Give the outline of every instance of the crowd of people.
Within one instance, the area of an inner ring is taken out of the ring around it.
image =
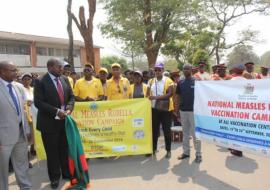
[[[153,153],[146,156],[152,156],[156,154],[160,129],[162,128],[165,140],[166,158],[171,158],[171,125],[181,125],[183,133],[183,153],[177,158],[181,160],[190,157],[190,137],[192,137],[196,154],[195,162],[199,163],[202,161],[201,144],[200,140],[196,138],[193,109],[195,80],[240,80],[269,78],[268,67],[261,67],[261,73],[254,73],[254,63],[250,62],[243,64],[236,65],[228,72],[225,64],[216,65],[212,66],[212,73],[207,72],[207,63],[203,61],[199,62],[197,67],[188,64],[184,65],[182,71],[178,70],[169,72],[165,70],[164,63],[159,61],[155,64],[154,68],[142,72],[138,70],[134,71],[128,70],[122,73],[120,64],[116,63],[111,64],[110,73],[105,67],[96,72],[91,64],[84,65],[81,78],[77,73],[73,72],[69,63],[51,57],[47,64],[48,72],[39,78],[36,74],[30,74],[26,73],[18,77],[18,71],[14,63],[7,61],[0,62],[0,152],[0,190],[8,190],[8,164],[12,163],[17,182],[21,189],[31,189],[31,185],[28,170],[31,165],[28,160],[29,144],[31,154],[35,155],[33,135],[33,123],[36,122],[36,128],[40,131],[47,158],[48,175],[53,189],[58,187],[60,179],[70,179],[68,168],[68,154],[67,141],[64,126],[64,118],[72,112],[75,102],[101,101],[140,98],[149,98],[152,106],[152,129]],[[243,156],[241,151],[230,149],[232,155]],[[33,121],[33,114],[37,114],[37,121]]]

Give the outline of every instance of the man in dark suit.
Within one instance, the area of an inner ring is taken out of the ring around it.
[[[37,122],[37,128],[41,133],[42,139],[44,146],[47,158],[48,175],[51,182],[51,187],[54,189],[58,187],[61,174],[63,179],[69,179],[68,160],[68,152],[67,141],[65,131],[65,117],[71,113],[73,109],[74,103],[74,98],[72,90],[68,80],[65,76],[61,76],[61,72],[62,64],[60,60],[52,58],[47,63],[48,73],[43,76],[35,81],[34,94],[34,101],[35,105],[38,109]]]

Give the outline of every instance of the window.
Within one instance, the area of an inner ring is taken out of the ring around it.
[[[65,49],[63,51],[63,56],[66,57],[68,56],[68,51],[69,50]]]
[[[6,47],[7,49],[6,50],[7,54],[15,54],[14,47],[11,45],[7,45]]]
[[[54,49],[55,48],[48,48],[49,57],[50,56],[55,56]]]
[[[43,47],[37,47],[37,54],[40,55],[47,55],[47,48]]]
[[[19,45],[12,45],[13,50],[14,54],[19,55],[20,54],[20,50]]]
[[[29,55],[30,53],[30,46],[26,44],[12,43],[7,42],[0,44],[0,53],[3,54],[20,55]]]
[[[0,54],[6,54],[6,45],[2,44],[0,46]]]
[[[62,55],[62,49],[56,49],[56,53],[55,56],[61,57]]]
[[[76,57],[80,57],[80,50],[79,49],[75,49],[74,51],[74,55],[72,56]]]
[[[27,45],[20,45],[19,48],[19,54],[24,55],[29,55],[30,53],[30,47]]]

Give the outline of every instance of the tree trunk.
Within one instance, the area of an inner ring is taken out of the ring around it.
[[[71,67],[74,72],[74,59],[73,55],[74,55],[73,51],[74,51],[73,43],[73,39],[72,22],[72,15],[71,10],[72,4],[72,0],[68,0],[67,12],[68,16],[68,20],[67,29],[69,38],[69,42],[68,57],[68,62],[71,66]]]
[[[89,44],[88,42],[89,46],[88,48],[89,50],[89,61],[94,67],[95,69],[95,57],[93,43],[93,21],[96,10],[96,0],[88,0],[89,10],[88,8],[89,13],[89,17],[87,25],[88,25],[88,30],[89,36],[88,34],[89,40]]]
[[[221,36],[224,30],[227,23],[225,22],[223,22],[222,26],[219,32],[218,31],[217,43],[215,49],[216,63],[217,65],[220,64],[220,58],[219,54],[220,44]]]
[[[72,13],[72,18],[74,21],[81,34],[81,35],[84,40],[85,45],[87,62],[91,64],[95,69],[95,58],[93,40],[93,36],[92,38],[93,32],[93,21],[96,10],[96,0],[88,0],[88,2],[89,10],[88,8],[89,13],[89,17],[86,22],[84,11],[84,7],[82,6],[80,7],[79,12],[79,21]]]
[[[181,60],[180,62],[180,57],[178,53],[174,56],[174,57],[177,63],[180,64]]]
[[[132,50],[131,54],[132,66],[133,72],[135,68],[134,56],[134,52]]]
[[[86,35],[84,39],[85,44],[86,56],[87,62],[94,66],[95,68],[95,59],[94,52],[93,43],[92,39],[90,39],[89,35]]]
[[[220,42],[220,37],[217,41],[216,48],[215,49],[216,63],[217,65],[220,64],[220,58],[219,54]]]
[[[144,24],[146,28],[145,30],[146,38],[146,45],[144,49],[145,52],[147,57],[148,63],[149,68],[153,68],[155,64],[157,57],[158,53],[155,52],[154,46],[154,42],[152,34],[152,22],[151,17],[152,19],[151,8],[151,0],[144,0],[144,10],[143,14],[144,20]]]
[[[160,21],[162,25],[162,27],[158,29],[155,29],[155,33],[153,37],[153,30],[152,15],[151,0],[144,0],[144,8],[143,13],[145,29],[145,45],[144,50],[148,60],[149,68],[153,68],[156,62],[160,48],[162,44],[166,40],[167,34],[171,24],[171,17],[172,15],[171,10],[168,10],[164,9],[161,14],[162,15],[162,19]]]
[[[158,54],[158,52],[156,52],[152,49],[151,49],[147,51],[146,50],[147,61],[148,59],[149,68],[154,68],[157,58]]]

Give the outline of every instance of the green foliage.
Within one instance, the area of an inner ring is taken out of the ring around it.
[[[165,70],[169,71],[173,71],[177,69],[178,69],[178,63],[175,59],[172,59],[168,60],[165,64]]]
[[[240,45],[238,46],[236,46],[233,50],[228,56],[228,66],[231,67],[234,65],[239,64],[245,64],[247,62],[255,62],[253,63],[258,64],[260,63],[260,59],[258,55],[254,52],[252,46]]]
[[[205,61],[207,64],[209,60],[209,54],[206,50],[202,49],[198,49],[194,54],[192,61],[192,64],[196,66],[198,66],[199,62],[201,61]]]
[[[111,72],[111,65],[114,63],[118,63],[120,64],[122,68],[121,70],[124,71],[128,69],[127,60],[121,57],[115,56],[105,56],[107,57],[102,57],[101,60],[101,66],[107,68],[109,72],[110,70]]]
[[[194,16],[199,7],[198,4],[199,0],[182,0],[181,2],[178,0],[161,0],[155,1],[151,0],[147,1],[135,0],[101,0],[108,16],[107,21],[100,26],[102,33],[107,37],[111,37],[119,40],[125,44],[124,50],[128,52],[149,53],[150,51],[157,56],[159,52],[160,47],[181,34],[182,28],[188,26],[193,21],[197,19]]]
[[[162,53],[166,55],[175,57],[179,64],[182,65],[185,63],[189,63],[192,64],[197,63],[198,59],[202,59],[207,60],[209,59],[210,50],[213,45],[213,43],[215,36],[213,33],[206,30],[202,30],[198,31],[192,30],[194,31],[188,31],[184,33],[176,39],[173,40],[167,43],[162,49]]]
[[[268,51],[264,53],[261,57],[261,65],[270,67],[270,51]]]
[[[100,0],[108,16],[106,22],[100,26],[101,31],[106,37],[110,37],[118,40],[125,46],[121,47],[124,52],[131,52],[137,54],[146,53],[150,65],[149,56],[157,56],[161,47],[161,53],[167,56],[175,58],[180,65],[187,63],[193,63],[202,56],[202,51],[208,52],[207,60],[210,56],[217,55],[216,59],[218,63],[225,50],[232,48],[238,45],[245,44],[250,41],[254,41],[256,36],[256,31],[247,30],[239,34],[239,38],[232,44],[227,44],[226,39],[225,30],[235,22],[239,18],[245,15],[255,12],[265,12],[269,6],[262,0],[170,0]],[[207,56],[204,53],[203,57]]]

